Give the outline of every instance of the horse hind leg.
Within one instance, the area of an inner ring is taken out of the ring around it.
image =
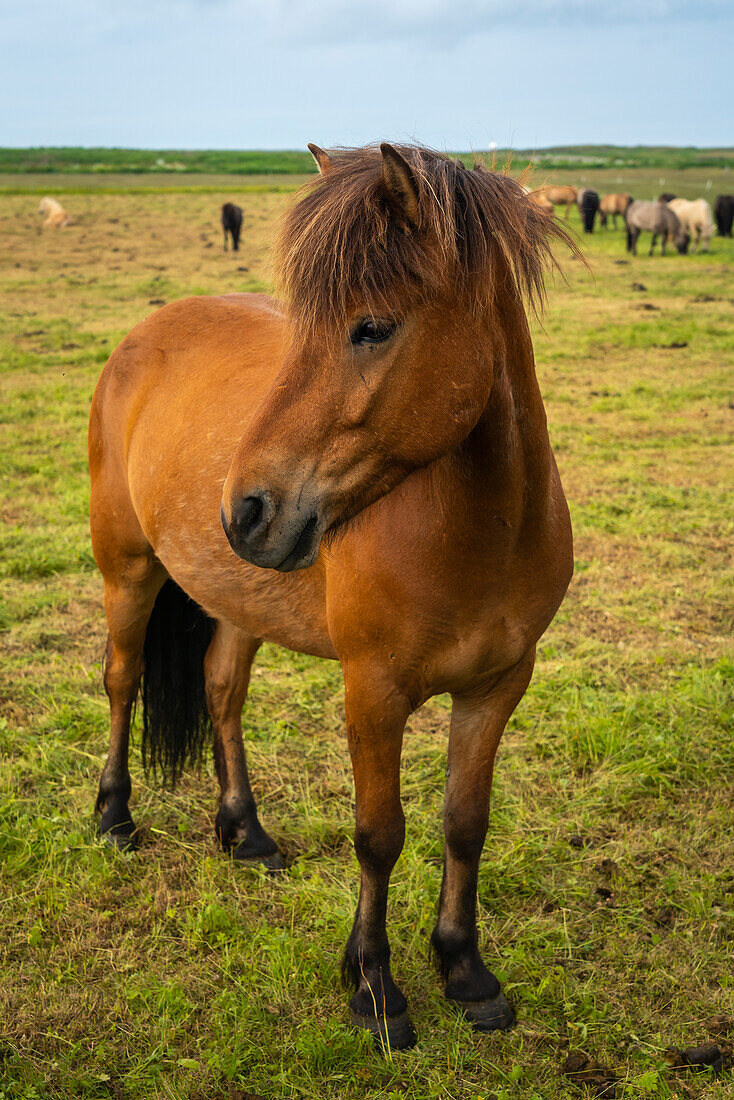
[[[104,671],[104,683],[110,706],[110,736],[109,753],[100,778],[96,807],[100,817],[97,834],[119,850],[129,850],[137,847],[136,828],[128,805],[131,792],[128,758],[131,715],[141,679],[145,639],[148,622],[159,590],[166,575],[150,553],[119,561],[120,568],[115,576],[105,575],[105,606],[109,630]]]
[[[204,670],[207,704],[213,727],[214,760],[220,787],[220,800],[215,822],[215,830],[223,849],[238,860],[263,862],[269,870],[281,870],[285,865],[277,845],[260,824],[249,778],[242,736],[241,714],[248,690],[252,662],[260,642],[227,623],[219,621],[204,660]]]

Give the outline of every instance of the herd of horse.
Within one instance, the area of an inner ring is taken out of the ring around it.
[[[624,218],[632,251],[643,229],[679,244],[689,232],[706,248],[708,221],[694,222],[685,206],[563,186],[528,193],[512,177],[413,145],[385,144],[330,153],[310,145],[319,173],[284,214],[274,252],[278,299],[261,294],[201,296],[166,305],[139,324],[112,353],[95,388],[89,426],[92,549],[103,579],[108,637],[103,679],[110,707],[110,743],[96,798],[100,836],[120,851],[138,848],[128,761],[131,718],[141,691],[143,764],[171,784],[211,743],[220,792],[213,828],[219,844],[234,860],[285,867],[277,842],[261,825],[248,771],[241,722],[253,660],[263,641],[340,662],[344,677],[347,743],[354,773],[360,894],[342,965],[353,1021],[389,1048],[409,1047],[416,1040],[405,995],[393,976],[386,923],[389,880],[406,838],[399,777],[403,732],[409,715],[440,692],[452,696],[445,797],[443,878],[431,944],[447,997],[481,1032],[511,1027],[514,1013],[478,948],[477,887],[496,754],[504,729],[531,680],[537,643],[560,606],[573,572],[572,530],[536,376],[527,312],[540,307],[555,242],[580,258],[579,246],[552,211],[577,204],[589,233],[596,218]],[[229,202],[220,211],[225,247],[238,248],[243,211]],[[731,203],[718,228],[732,234]]]
[[[651,233],[651,256],[659,237],[661,253],[665,253],[666,243],[673,243],[679,253],[708,249],[715,219],[718,235],[731,237],[734,217],[734,195],[721,195],[717,197],[713,213],[710,205],[703,197],[692,201],[676,197],[673,193],[662,193],[656,202],[636,200],[628,193],[608,194],[600,198],[598,193],[591,188],[577,189],[570,185],[542,187],[527,193],[529,198],[547,213],[552,214],[557,206],[564,206],[567,220],[571,206],[577,205],[585,233],[593,232],[597,213],[603,228],[607,228],[609,216],[616,230],[618,215],[623,219],[627,232],[627,250],[636,256],[638,235],[645,230]]]
[[[552,215],[557,207],[564,207],[566,221],[572,206],[577,205],[585,233],[593,233],[597,214],[602,227],[606,228],[611,216],[613,229],[617,229],[617,217],[623,218],[627,231],[627,250],[636,256],[638,235],[645,230],[651,233],[651,256],[659,237],[661,253],[665,253],[666,242],[674,244],[679,253],[685,253],[691,245],[691,251],[708,251],[715,221],[718,236],[731,237],[734,218],[734,195],[722,194],[717,197],[713,212],[709,203],[703,198],[690,201],[666,192],[660,195],[657,202],[644,202],[627,193],[614,193],[601,196],[592,188],[578,189],[570,185],[548,185],[534,190],[524,189],[527,196],[538,208]],[[221,208],[220,219],[223,231],[223,247],[226,252],[230,241],[233,251],[238,251],[243,219],[242,207],[227,201]],[[44,228],[60,228],[73,224],[73,219],[55,198],[45,197],[40,202],[39,213],[45,213]]]

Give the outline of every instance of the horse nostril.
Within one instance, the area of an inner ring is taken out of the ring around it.
[[[241,543],[248,542],[260,535],[270,522],[272,509],[269,505],[269,499],[263,494],[246,496],[237,503],[232,509],[231,529],[234,536]]]
[[[268,492],[242,498],[232,507],[231,518],[227,521],[223,505],[221,509],[222,525],[232,549],[241,556],[245,547],[253,542],[266,532],[275,510],[271,496]]]
[[[249,538],[260,524],[264,512],[263,499],[259,496],[249,496],[241,501],[233,510],[232,519],[232,525],[243,539]]]

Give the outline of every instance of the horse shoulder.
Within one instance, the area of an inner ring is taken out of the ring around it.
[[[122,465],[133,494],[141,501],[141,509],[159,508],[159,494],[154,483],[157,476],[169,480],[171,498],[178,498],[195,483],[205,484],[213,466],[222,482],[244,424],[253,415],[278,370],[282,353],[282,321],[272,302],[263,296],[190,297],[162,308],[137,325],[111,354],[95,389],[90,418],[90,461],[101,461],[104,453]]]

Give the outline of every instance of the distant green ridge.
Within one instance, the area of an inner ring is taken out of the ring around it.
[[[76,174],[80,173],[171,174],[186,173],[249,175],[286,174],[303,175],[316,171],[311,156],[306,150],[261,151],[253,150],[142,150],[119,148],[37,147],[33,148],[0,148],[0,174]],[[711,148],[648,146],[579,145],[575,146],[556,146],[543,149],[495,150],[490,154],[482,150],[455,154],[469,161],[478,156],[495,158],[501,164],[510,153],[515,161],[529,163],[548,169],[587,167],[608,168],[726,168],[734,165],[734,148]]]

